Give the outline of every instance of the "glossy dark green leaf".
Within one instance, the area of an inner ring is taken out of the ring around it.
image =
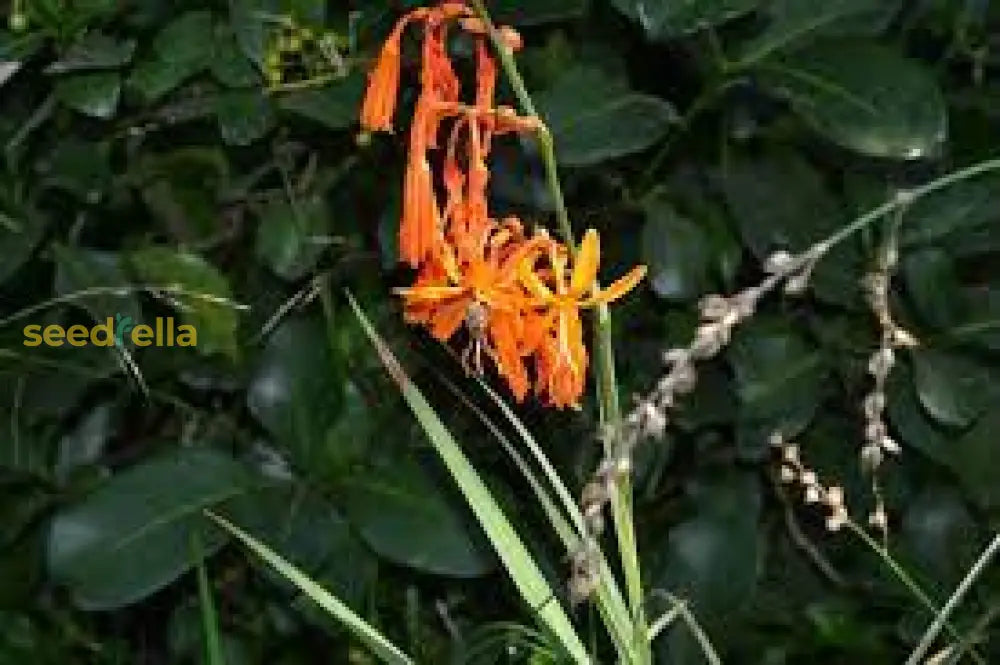
[[[837,144],[865,155],[897,159],[925,159],[938,155],[947,137],[948,120],[946,107],[939,87],[932,74],[916,61],[906,59],[896,51],[875,42],[853,41],[825,41],[760,64],[759,74],[763,85],[788,101],[793,110],[815,130]]]
[[[1000,412],[994,411],[988,412],[966,433],[953,443],[949,452],[949,458],[952,467],[966,491],[981,507],[988,509],[1000,506],[1000,485],[996,481],[1000,472],[1000,442],[997,437],[997,432],[1000,427]]]
[[[129,317],[134,324],[141,323],[142,315],[136,292],[130,288],[131,282],[123,271],[119,255],[115,253],[78,247],[57,245],[52,248],[56,261],[55,289],[57,294],[66,295],[89,291],[94,293],[76,301],[76,305],[86,310],[96,323],[103,323],[109,318],[113,319],[118,315]],[[115,288],[123,290],[115,292]]]
[[[672,105],[663,99],[629,90],[626,80],[613,77],[596,68],[580,66],[565,73],[554,86],[536,97],[539,109],[553,134],[560,163],[569,166],[586,166],[636,153],[649,148],[667,134],[676,118],[676,113]]]
[[[9,79],[21,69],[25,62],[39,50],[43,43],[42,35],[35,33],[15,36],[5,29],[0,29],[0,86],[4,85]]]
[[[246,531],[265,542],[322,586],[350,605],[360,607],[375,580],[377,561],[373,554],[355,534],[342,514],[329,502],[314,493],[304,493],[301,488],[292,485],[255,493],[235,507],[235,517]],[[262,572],[273,582],[290,591],[296,588],[271,569],[264,567]]]
[[[761,262],[777,250],[800,252],[829,236],[847,222],[847,217],[819,172],[807,161],[795,153],[777,151],[755,159],[734,159],[724,173],[724,190],[729,209],[737,221],[745,243]],[[863,258],[856,243],[849,240],[834,248],[817,266],[810,282],[817,295],[827,301],[842,304],[857,300],[857,285],[863,273]]]
[[[346,489],[345,509],[349,518],[372,548],[383,558],[430,573],[458,577],[475,577],[488,573],[496,563],[474,524],[459,507],[461,503],[452,500],[437,486],[420,466],[411,460],[400,458],[393,464],[350,481]]]
[[[193,565],[189,539],[192,529],[200,529],[204,553],[212,553],[226,540],[219,531],[208,527],[202,515],[203,510],[245,494],[253,485],[252,478],[243,467],[228,457],[206,449],[182,449],[146,461],[116,474],[77,504],[68,506],[53,519],[48,539],[48,565],[53,578],[70,589],[77,604],[86,609],[113,609],[139,601],[176,579]]]
[[[954,325],[941,333],[939,338],[943,342],[961,344],[994,351],[1000,350],[1000,288],[995,283],[979,287],[961,289],[958,296],[966,311],[966,315]]]
[[[133,39],[120,40],[102,32],[94,31],[87,34],[67,50],[63,56],[48,66],[45,71],[50,74],[62,74],[75,71],[88,70],[115,69],[131,62],[137,42]]]
[[[62,103],[83,114],[100,119],[108,119],[114,116],[117,109],[121,93],[121,79],[117,72],[73,73],[60,78],[55,86],[55,93]]]
[[[761,34],[743,46],[739,60],[743,63],[757,63],[772,53],[813,43],[817,38],[846,33],[866,33],[884,26],[888,15],[895,9],[895,3],[887,0],[774,0],[767,5],[769,24]],[[860,22],[866,29],[856,30]],[[842,30],[846,27],[855,29]]]
[[[153,41],[153,51],[137,64],[128,81],[129,87],[138,91],[146,102],[154,102],[177,87],[187,79],[210,66],[214,41],[212,37],[212,17],[209,12],[198,10],[182,14],[161,30]]]
[[[907,208],[900,234],[901,243],[905,246],[912,245],[929,245],[939,242],[945,237],[996,222],[1000,219],[1000,176],[994,173],[956,183],[948,187],[916,201],[911,207]]]
[[[711,258],[711,251],[704,231],[692,221],[680,215],[666,201],[655,201],[646,206],[646,221],[642,234],[642,249],[643,261],[649,268],[648,280],[655,293],[663,298],[675,300],[692,299],[704,293],[708,284]]]
[[[967,427],[979,414],[985,406],[984,399],[987,395],[983,392],[989,379],[981,364],[960,356],[930,349],[917,349],[913,354],[915,387],[922,406],[930,417],[942,425],[957,427]]]
[[[637,21],[651,39],[669,39],[711,27],[751,12],[763,4],[763,0],[613,0],[612,4],[625,15]]]
[[[493,19],[501,24],[526,25],[534,25],[548,22],[569,20],[577,18],[586,12],[588,0],[536,0],[530,3],[524,3],[517,0],[488,0],[486,4]]]
[[[230,27],[221,24],[216,26],[212,60],[210,66],[212,74],[223,85],[234,88],[252,87],[261,84],[261,79],[253,65],[240,48]]]
[[[328,438],[327,434],[337,421],[343,400],[344,378],[331,351],[330,342],[321,324],[317,320],[292,318],[275,330],[259,360],[248,390],[247,405],[250,411],[282,447],[292,452],[294,459],[307,471],[322,474],[326,456],[336,456],[338,442]]]
[[[240,90],[220,93],[216,102],[216,111],[218,123],[223,142],[230,145],[247,146],[266,135],[273,126],[275,120],[270,100],[258,90]]]
[[[902,257],[902,272],[908,297],[921,321],[938,330],[947,330],[962,320],[965,308],[961,298],[954,297],[960,288],[955,261],[947,252],[936,248],[927,248],[922,250],[909,252]]]
[[[319,123],[329,129],[338,130],[345,129],[357,123],[359,107],[365,87],[365,76],[353,75],[345,79],[334,82],[322,88],[283,93],[278,98],[278,104],[285,111]]]
[[[947,593],[957,584],[976,557],[975,545],[976,535],[975,523],[959,492],[951,488],[931,487],[922,490],[905,505],[900,536],[906,545],[906,549],[927,579],[932,580],[941,594]]]
[[[299,279],[313,269],[329,243],[330,224],[329,211],[324,200],[318,197],[297,200],[294,205],[285,200],[277,201],[267,206],[262,212],[259,222],[255,252],[257,257],[278,275],[289,280]]]
[[[916,393],[911,370],[905,365],[898,365],[890,376],[887,386],[887,407],[888,419],[905,448],[913,448],[942,465],[950,466],[952,457],[952,444],[955,437],[954,432],[941,427],[931,420],[922,407]]]
[[[828,372],[825,357],[790,322],[778,319],[758,318],[735,333],[728,355],[735,377],[740,406],[738,417],[740,445],[748,454],[758,454],[766,449],[767,436],[778,430],[790,439],[803,431],[812,419],[821,400],[823,386]]]
[[[128,254],[128,260],[132,270],[143,283],[156,287],[180,286],[184,292],[171,295],[182,307],[177,313],[181,324],[193,325],[197,333],[196,351],[205,355],[220,352],[233,358],[237,356],[236,332],[238,325],[238,314],[227,279],[217,268],[198,255],[161,246],[150,246]]]

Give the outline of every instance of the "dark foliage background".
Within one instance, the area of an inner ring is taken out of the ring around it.
[[[393,264],[404,135],[357,137],[356,115],[366,67],[398,12],[413,3],[238,0],[213,2],[30,0],[25,32],[0,32],[0,661],[15,663],[196,663],[203,658],[190,533],[198,530],[221,613],[228,663],[371,662],[335,625],[200,519],[201,508],[217,505],[331,589],[422,662],[549,662],[500,621],[534,625],[377,361],[341,294],[350,286],[425,388],[556,581],[566,565],[518,474],[477,419],[439,379],[455,382],[471,400],[489,405],[445,350],[403,327],[389,289],[408,277]],[[610,275],[641,259],[651,266],[650,280],[614,312],[619,373],[626,395],[646,390],[658,376],[662,350],[691,339],[699,296],[754,284],[763,258],[776,249],[802,250],[902,188],[1000,152],[999,6],[986,0],[494,0],[494,11],[523,30],[527,47],[518,60],[555,135],[575,226],[600,228]],[[875,663],[900,661],[931,618],[865,546],[849,535],[825,533],[822,515],[775,491],[766,435],[778,427],[796,438],[827,481],[845,484],[853,513],[862,521],[873,499],[858,469],[867,360],[880,334],[858,287],[874,261],[878,226],[824,259],[805,298],[773,297],[719,360],[702,367],[698,388],[665,438],[642,447],[637,462],[637,508],[645,584],[686,596],[727,663]],[[1000,176],[986,176],[954,186],[912,205],[901,222],[901,269],[893,284],[893,313],[923,344],[903,357],[890,382],[889,416],[903,455],[883,468],[892,553],[942,603],[986,540],[1000,508],[996,360],[1000,345]],[[143,323],[163,315],[198,326],[197,348],[25,348],[23,326],[102,322],[117,313]],[[519,409],[575,489],[588,477],[598,453],[593,403],[579,413],[549,413],[530,403]],[[495,205],[545,224],[551,207],[532,145],[509,142],[493,162]],[[954,619],[965,632],[997,613],[999,580],[989,573]],[[695,642],[678,626],[656,644],[663,663],[701,663]],[[312,40],[261,17],[260,10],[292,17]],[[583,608],[576,616],[597,635],[597,618]],[[317,76],[326,82],[297,90],[294,81]],[[18,318],[5,318],[43,301],[50,305]],[[277,66],[286,88],[267,90]],[[834,572],[815,565],[818,551]]]

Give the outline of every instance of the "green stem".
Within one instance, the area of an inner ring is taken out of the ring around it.
[[[218,623],[218,617],[213,598],[201,541],[197,531],[192,530],[190,540],[192,555],[196,562],[196,571],[199,601],[205,641],[206,661],[209,665],[225,665]]]
[[[611,505],[625,578],[630,610],[633,617],[634,644],[641,664],[652,662],[644,611],[644,601],[632,510],[632,493],[631,478],[623,473],[612,496]],[[621,418],[617,389],[611,333],[610,316],[606,305],[599,305],[594,322],[595,332],[595,361],[602,427],[613,432]],[[553,137],[543,122],[537,133],[548,186],[554,201],[556,217],[560,232],[571,254],[575,254],[576,244],[560,181]],[[512,52],[503,41],[491,20],[482,0],[472,0],[472,5],[486,26],[515,95],[524,113],[535,118],[539,116],[520,74]]]

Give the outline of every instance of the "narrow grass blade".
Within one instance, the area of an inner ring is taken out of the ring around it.
[[[586,650],[554,592],[514,529],[485,485],[448,430],[420,391],[410,380],[391,351],[372,326],[352,296],[347,295],[358,318],[377,351],[387,371],[397,384],[403,396],[452,476],[526,603],[536,612],[539,620],[552,632],[575,662],[585,664],[591,662]]]
[[[300,570],[262,543],[224,518],[206,509],[205,514],[219,526],[232,535],[279,573],[291,582],[322,608],[348,628],[370,648],[372,652],[388,665],[413,665],[413,661],[374,628],[333,595],[318,585]]]
[[[208,665],[225,665],[220,636],[218,618],[211,589],[205,560],[200,539],[196,531],[191,532],[191,542],[192,556],[196,562],[196,572],[200,611],[205,641],[206,661]]]

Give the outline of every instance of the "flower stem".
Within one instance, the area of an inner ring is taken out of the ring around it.
[[[644,602],[632,507],[632,492],[631,477],[627,474],[619,474],[611,505],[625,579],[630,611],[633,617],[634,647],[639,656],[641,665],[652,662],[644,610]],[[613,432],[621,418],[613,352],[610,315],[606,304],[596,308],[595,327],[595,362],[602,429]],[[560,181],[553,137],[544,123],[540,123],[538,138],[548,186],[553,198],[559,230],[571,254],[575,254],[576,244]],[[512,52],[503,41],[492,22],[482,0],[471,0],[472,5],[486,26],[503,68],[521,108],[527,115],[540,119],[515,62]]]

